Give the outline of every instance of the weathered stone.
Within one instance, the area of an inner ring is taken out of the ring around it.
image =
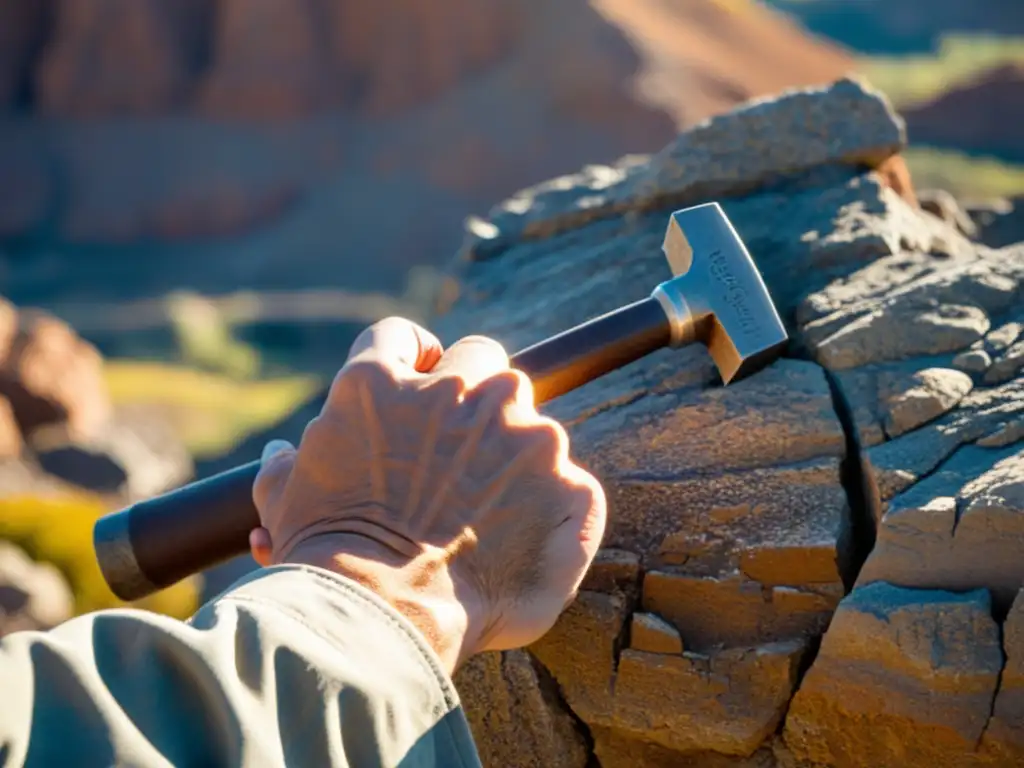
[[[978,227],[967,212],[963,209],[953,195],[944,190],[920,190],[917,196],[921,208],[944,221],[955,226],[962,234],[973,239],[978,235]]]
[[[976,445],[988,448],[996,448],[1005,446],[1024,439],[1024,418],[1019,418],[1000,425],[997,429],[984,437],[976,441]]]
[[[543,406],[570,431],[574,456],[602,480],[609,500],[608,552],[554,630],[531,649],[557,681],[567,704],[589,729],[601,764],[813,767],[993,765],[995,750],[979,750],[1003,661],[996,622],[1022,585],[1019,480],[1024,383],[1014,359],[1024,291],[1024,247],[993,251],[966,238],[971,229],[950,211],[937,216],[922,211],[885,165],[902,143],[902,127],[879,98],[847,82],[822,91],[791,93],[690,130],[654,158],[627,158],[613,167],[592,167],[521,193],[471,225],[463,260],[453,266],[460,290],[433,325],[446,344],[467,333],[491,334],[512,351],[650,293],[669,274],[659,250],[670,210],[717,197],[751,252],[794,339],[788,356],[749,379],[723,388],[710,359],[701,347],[659,352]],[[856,133],[832,128],[831,110],[850,98],[874,117]],[[789,708],[784,744],[776,735],[805,653],[825,633],[821,652]],[[802,162],[800,114],[829,141],[812,140]],[[771,137],[777,149],[750,159],[779,125],[791,135]],[[751,649],[785,648],[754,665]],[[844,585],[857,587],[843,603]]]
[[[998,627],[993,619],[987,594],[982,590],[960,594],[906,590],[879,582],[856,590],[841,603],[823,640],[820,651],[789,707],[784,730],[785,743],[798,759],[838,768],[891,765],[936,768],[956,768],[985,764],[975,751],[985,729],[1003,662]]]
[[[53,564],[35,562],[21,550],[8,542],[0,541],[0,637],[13,632],[27,630],[47,630],[72,617],[74,607],[72,593],[64,578]]]
[[[642,739],[631,739],[612,729],[594,729],[595,754],[602,768],[776,768],[774,753],[768,748],[762,748],[749,757],[739,757],[711,751],[690,752],[685,754]]]
[[[1011,446],[993,450],[968,445],[961,448],[935,472],[891,500],[879,527],[877,542],[859,575],[858,583],[888,582],[898,586],[962,591],[980,588],[990,589],[997,604],[1005,610],[1024,584],[1024,463],[1024,446]]]
[[[633,593],[637,592],[640,573],[640,560],[638,555],[630,551],[606,548],[599,550],[581,585],[581,589],[606,593],[620,592]]]
[[[655,653],[680,654],[684,651],[682,640],[677,630],[670,624],[653,613],[633,613],[630,628],[630,640],[629,647],[634,650]]]
[[[25,311],[18,312],[4,301],[0,306],[0,393],[9,400],[23,434],[29,434],[40,426],[65,422],[73,435],[85,437],[93,437],[110,417],[112,407],[102,374],[102,360],[96,349],[60,320],[42,313]]]
[[[524,191],[490,212],[487,224],[478,227],[467,244],[468,252],[480,258],[523,238],[547,237],[617,213],[659,205],[683,205],[711,197],[742,195],[792,174],[831,163],[876,166],[901,150],[906,141],[904,125],[881,95],[848,78],[825,89],[793,90],[776,99],[755,102],[691,129],[645,163],[631,161],[611,167],[591,167],[576,177],[564,177]],[[856,125],[862,130],[850,131],[849,125]]]
[[[192,43],[196,24],[202,21],[204,13],[203,3],[190,0],[170,4],[148,0],[57,0],[53,36],[46,47],[37,78],[39,106],[47,112],[63,115],[92,116],[111,114],[163,112],[184,104],[198,63]]]
[[[886,433],[893,438],[918,427],[947,412],[957,404],[973,387],[973,382],[969,376],[958,371],[939,368],[928,368],[914,374],[915,384],[891,396],[886,404]]]
[[[647,740],[681,753],[708,751],[744,757],[752,755],[777,729],[796,685],[798,669],[806,649],[799,641],[789,641],[744,649],[737,648],[706,655],[687,652],[679,656],[643,652],[629,649],[622,651],[615,680],[613,724],[617,731]]]
[[[952,366],[957,369],[968,373],[981,374],[988,370],[992,363],[991,357],[984,349],[971,349],[960,353],[952,360]]]
[[[543,669],[538,670],[527,653],[520,651],[485,653],[472,658],[459,670],[454,679],[478,747],[482,763],[486,766],[502,766],[515,765],[527,768],[584,768],[587,764],[588,748],[572,717],[558,700],[556,690]]]
[[[1006,658],[992,710],[992,714],[982,740],[982,748],[997,759],[999,765],[1024,765],[1024,589],[1017,596],[1003,626],[1003,647]]]
[[[529,649],[551,673],[558,683],[566,702],[575,714],[588,724],[611,724],[613,713],[613,688],[619,647],[631,610],[622,595],[608,595],[596,592],[580,591],[576,599],[561,616],[552,629]]]
[[[840,596],[825,589],[821,592],[791,587],[770,587],[744,579],[738,574],[723,578],[704,577],[649,571],[644,580],[642,604],[644,609],[657,614],[672,623],[680,633],[686,648],[702,651],[717,647],[735,647],[796,637],[809,637],[819,635],[827,625]]]
[[[960,402],[959,407],[925,426],[886,443],[872,447],[867,452],[882,499],[888,500],[936,469],[961,446],[984,437],[1019,417],[1024,407],[1024,379],[1017,379],[994,388],[976,388]]]

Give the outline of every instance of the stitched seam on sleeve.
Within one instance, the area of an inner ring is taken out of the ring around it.
[[[340,589],[357,600],[361,605],[369,606],[391,626],[399,630],[417,652],[418,657],[428,673],[432,674],[442,694],[446,706],[449,712],[458,705],[458,697],[446,673],[438,665],[431,653],[427,653],[422,644],[424,642],[415,632],[402,621],[383,607],[356,590],[354,586],[344,582],[340,578],[336,581],[306,569],[296,569],[303,573],[309,574],[321,583],[336,589]],[[234,594],[226,595],[221,601],[245,602],[275,609],[288,616],[308,629],[322,636],[320,632],[289,606],[284,606],[272,601],[246,594]]]

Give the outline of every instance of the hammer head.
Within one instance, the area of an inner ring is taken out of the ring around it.
[[[662,303],[672,303],[678,328],[677,343],[701,342],[706,346],[725,383],[754,373],[772,362],[781,354],[788,337],[782,322],[761,276],[743,242],[718,203],[709,203],[674,212],[671,216],[664,242],[663,249],[674,277],[660,287]]]

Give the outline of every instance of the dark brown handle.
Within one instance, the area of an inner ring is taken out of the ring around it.
[[[94,529],[94,545],[101,570],[112,591],[124,601],[137,600],[231,558],[249,552],[248,533],[260,525],[251,490],[261,463],[255,461],[128,507],[98,520]],[[512,355],[512,366],[530,375],[538,404],[544,403],[670,344],[671,330],[661,305],[655,299],[646,299],[590,321]]]

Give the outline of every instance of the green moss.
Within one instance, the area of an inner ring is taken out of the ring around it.
[[[939,188],[947,190],[961,198],[1011,197],[1024,194],[1024,166],[1009,164],[997,159],[972,157],[958,152],[916,147],[911,147],[903,153],[917,189]]]
[[[126,606],[109,589],[98,566],[92,544],[92,530],[95,520],[108,511],[98,499],[87,495],[70,495],[55,497],[14,497],[0,499],[0,539],[7,540],[22,548],[34,559],[51,563],[59,569],[68,581],[75,599],[76,611],[80,613]],[[181,619],[189,617],[198,608],[199,592],[198,581],[194,579],[180,583],[131,605]]]

